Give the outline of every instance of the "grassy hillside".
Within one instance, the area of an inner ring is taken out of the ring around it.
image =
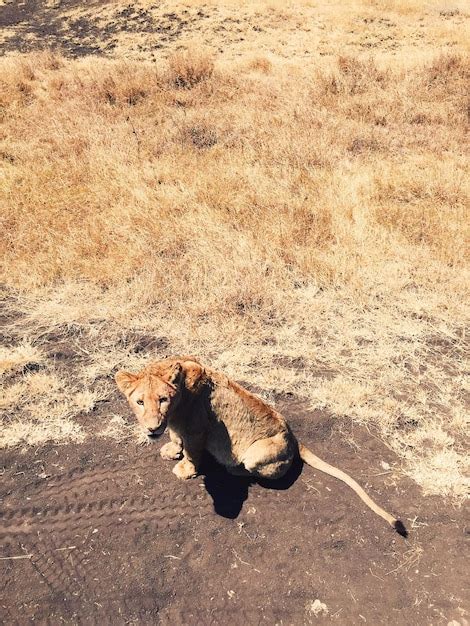
[[[305,2],[293,8],[277,2],[247,3],[239,10],[231,2],[178,3],[175,16],[189,15],[176,37],[131,26],[146,22],[140,13],[115,18],[119,3],[42,3],[45,13],[62,10],[67,18],[121,23],[106,56],[69,58],[74,49],[73,29],[54,32],[64,51],[12,53],[0,59],[1,252],[6,323],[10,338],[0,356],[5,386],[1,404],[7,422],[1,435],[5,446],[84,438],[79,416],[116,391],[109,376],[118,367],[140,367],[148,358],[137,349],[141,336],[158,339],[154,353],[196,353],[236,378],[254,385],[272,403],[277,393],[295,393],[308,407],[324,407],[334,416],[348,416],[380,435],[401,459],[394,471],[408,473],[429,493],[462,496],[469,487],[465,472],[467,320],[469,227],[468,92],[470,61],[464,45],[468,16],[458,2],[452,12],[433,3],[389,2],[366,1],[347,4]],[[61,335],[82,354],[73,372],[64,373],[47,352],[47,340]],[[164,25],[165,6],[136,3]],[[20,28],[12,19],[3,41],[7,50]],[[108,35],[92,31],[92,41],[106,43]]]

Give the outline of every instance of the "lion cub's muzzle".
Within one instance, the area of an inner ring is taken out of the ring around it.
[[[165,430],[167,425],[167,421],[165,420],[159,425],[154,427],[152,426],[146,426],[147,434],[150,438],[156,438],[162,435]]]

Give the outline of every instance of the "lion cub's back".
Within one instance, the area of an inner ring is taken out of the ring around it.
[[[211,371],[211,377],[214,383],[210,398],[211,402],[211,412],[207,446],[210,452],[221,462],[227,465],[236,465],[250,445],[257,441],[287,430],[287,425],[281,415],[258,398],[233,381],[222,375]]]

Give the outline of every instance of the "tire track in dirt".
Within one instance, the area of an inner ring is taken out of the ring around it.
[[[155,460],[141,459],[135,464],[117,464],[95,467],[91,471],[74,470],[63,475],[29,485],[27,492],[32,494],[27,505],[16,496],[8,496],[3,503],[3,518],[0,527],[0,540],[5,555],[32,554],[25,565],[32,577],[47,585],[50,593],[62,595],[75,603],[74,594],[81,593],[95,599],[106,591],[107,581],[100,575],[103,541],[108,545],[125,539],[131,541],[142,532],[149,532],[152,537],[158,531],[176,527],[185,520],[203,517],[212,512],[211,499],[172,481],[166,484],[141,480],[145,473],[158,476]],[[101,547],[93,546],[94,541]]]
[[[180,499],[166,498],[166,502],[162,502],[162,496],[151,498],[144,496],[125,499],[113,498],[71,505],[46,508],[38,512],[36,508],[24,508],[10,511],[6,513],[0,532],[0,540],[7,543],[12,540],[37,534],[43,531],[47,533],[51,532],[68,535],[82,531],[106,529],[108,533],[122,525],[128,526],[146,522],[157,530],[166,528],[177,522],[183,514],[186,518],[204,515],[204,511],[200,509],[194,510],[194,498],[187,496],[184,500]]]
[[[122,598],[111,598],[108,593],[113,587],[116,568],[124,568],[128,558],[121,560],[116,548],[125,543],[131,559],[133,552],[139,551],[143,542],[153,543],[161,530],[178,533],[180,525],[197,524],[214,510],[209,496],[192,485],[185,485],[163,474],[161,464],[154,458],[141,458],[133,463],[114,463],[86,469],[75,469],[62,475],[28,484],[21,494],[8,495],[3,502],[3,516],[0,525],[0,541],[5,558],[25,555],[22,560],[2,561],[3,568],[16,567],[20,564],[34,589],[41,596],[46,591],[51,598],[61,598],[61,613],[65,619],[74,619],[85,609],[82,602],[86,602],[87,623],[103,623],[102,618],[104,603],[111,614],[123,610],[125,614],[144,619],[155,613],[156,607],[154,597],[146,609],[146,594],[129,600],[129,607],[124,607]],[[151,559],[153,564],[164,558],[156,551]],[[31,599],[31,608],[44,605],[42,601],[35,604]],[[38,620],[48,619],[47,615],[37,614]],[[159,608],[166,604],[162,599]]]
[[[0,539],[4,541],[21,536],[36,534],[40,531],[65,533],[69,534],[91,529],[105,529],[109,532],[121,524],[127,525],[142,522],[150,523],[156,528],[161,529],[169,526],[178,521],[183,513],[187,517],[204,515],[204,507],[195,510],[193,497],[189,495],[179,499],[163,494],[153,497],[145,496],[114,498],[108,498],[86,502],[79,502],[75,504],[66,504],[40,509],[36,507],[25,507],[6,511],[0,532]]]
[[[183,514],[186,518],[208,514],[213,509],[208,497],[198,499],[198,507],[194,506],[194,494],[187,491],[178,493],[174,483],[145,485],[139,472],[151,472],[152,464],[144,460],[136,464],[96,467],[91,471],[73,471],[47,483],[37,483],[37,488],[26,507],[14,497],[5,499],[3,520],[0,529],[0,540],[7,542],[43,531],[68,534],[97,529],[106,529],[108,533],[122,525],[150,524],[156,529],[166,528],[177,522]],[[150,490],[157,495],[147,495],[146,490]]]
[[[234,605],[233,601],[219,603],[216,607],[204,609],[195,609],[194,605],[176,609],[171,607],[162,611],[158,615],[158,624],[161,626],[173,626],[176,624],[202,624],[205,626],[218,626],[226,622],[228,614],[232,624],[247,624],[252,625],[264,623],[269,624],[275,624],[282,623],[282,617],[279,613],[266,608],[255,610],[245,609],[240,606]]]
[[[46,586],[48,596],[62,598],[64,604],[61,608],[65,617],[73,613],[83,611],[83,603],[97,602],[95,609],[97,621],[101,606],[97,600],[108,594],[110,577],[109,572],[104,577],[102,569],[103,556],[106,552],[99,541],[93,545],[86,541],[77,541],[75,545],[64,545],[60,537],[56,535],[49,535],[38,540],[22,543],[18,542],[10,549],[18,554],[29,553],[30,557],[23,565],[29,570],[27,575],[31,585],[37,587],[39,583]],[[122,606],[122,598],[115,598],[107,603],[114,603],[114,613],[118,605]],[[19,615],[22,610],[18,607]],[[109,550],[109,544],[105,547]]]
[[[53,536],[46,541],[41,543],[39,551],[38,544],[32,548],[33,552],[30,562],[37,575],[45,582],[50,592],[55,593],[59,592],[68,596],[80,589],[82,592],[89,579],[90,573],[87,568],[82,567],[82,562],[85,556],[80,554],[81,558],[74,558],[71,553],[69,546],[66,551],[61,547]]]
[[[75,500],[77,495],[79,497],[89,489],[93,489],[109,492],[145,484],[140,473],[147,474],[152,470],[156,472],[161,469],[155,462],[154,458],[148,458],[137,463],[129,464],[117,463],[100,467],[96,467],[90,471],[75,469],[59,477],[52,477],[46,484],[44,489],[44,481],[36,484],[41,487],[38,493],[30,498],[30,502],[34,503],[35,500],[43,501],[45,495],[51,498],[61,501]]]

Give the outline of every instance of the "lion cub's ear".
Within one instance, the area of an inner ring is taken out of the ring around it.
[[[185,385],[188,390],[194,393],[199,393],[204,385],[207,381],[207,376],[205,370],[198,362],[190,361],[187,363],[185,363]]]
[[[126,395],[128,394],[129,389],[132,385],[138,378],[138,376],[134,374],[128,372],[122,371],[118,371],[115,376],[115,380],[118,387],[120,391]]]
[[[177,362],[172,368],[169,375],[168,382],[172,385],[176,387],[178,386],[182,379],[182,376],[183,368],[181,363]]]

